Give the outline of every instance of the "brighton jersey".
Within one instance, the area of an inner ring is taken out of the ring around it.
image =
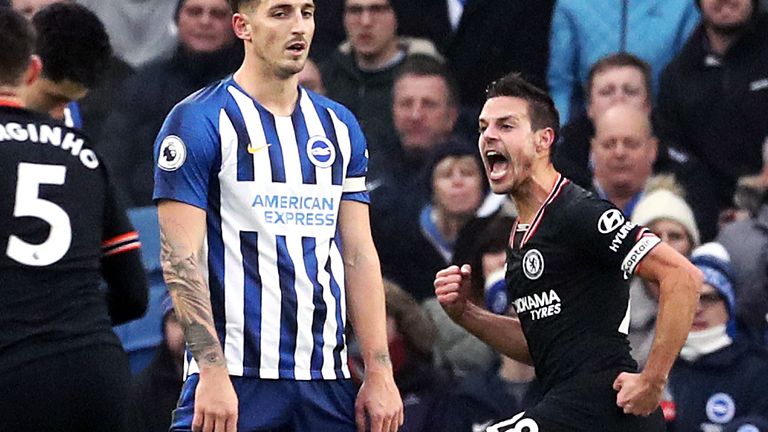
[[[629,345],[626,337],[629,325],[629,296],[628,281],[645,255],[661,241],[648,230],[625,219],[621,212],[608,202],[598,198],[560,176],[530,225],[514,227],[508,256],[506,278],[510,297],[522,325],[537,374],[547,389],[575,375],[612,369],[635,370],[637,366],[629,353]]]
[[[367,157],[364,137],[356,120],[345,107],[300,87],[298,103],[290,116],[275,116],[244,92],[231,76],[188,97],[171,111],[156,141],[155,199],[173,199],[204,209],[207,215],[206,268],[214,321],[230,374],[237,375],[304,380],[348,378],[344,331],[346,316],[344,275],[337,221],[341,199],[369,203],[365,183]],[[198,370],[192,359],[188,372]]]

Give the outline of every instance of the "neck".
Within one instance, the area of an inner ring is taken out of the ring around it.
[[[533,173],[530,178],[515,191],[511,194],[518,212],[520,223],[531,223],[536,214],[547,198],[558,175],[559,174],[551,163],[548,162],[538,169],[534,166]]]
[[[256,61],[247,55],[242,65],[234,74],[234,79],[246,92],[274,115],[285,116],[293,114],[298,98],[298,75],[294,74],[284,77],[279,76],[263,62]]]
[[[716,30],[711,27],[707,26],[705,31],[712,53],[713,53],[719,56],[723,56],[731,45],[735,42],[738,37],[740,36],[741,32],[737,32],[729,34],[722,33]]]
[[[443,238],[449,241],[454,241],[458,236],[460,230],[472,217],[472,215],[448,215],[444,210],[439,210],[435,207],[433,210],[433,217],[435,218],[435,222],[438,229],[443,236]]]
[[[394,58],[398,54],[399,48],[397,41],[394,41],[381,52],[373,55],[366,55],[355,53],[355,59],[359,68],[363,70],[374,71],[380,69]]]
[[[4,86],[0,86],[0,105],[7,106],[14,106],[23,107],[24,105],[22,98],[17,89],[12,87]]]

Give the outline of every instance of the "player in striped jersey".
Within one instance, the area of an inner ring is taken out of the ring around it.
[[[290,430],[345,431],[364,430],[367,414],[373,431],[395,431],[402,422],[402,404],[393,380],[387,347],[383,292],[378,259],[370,234],[365,178],[367,163],[365,140],[354,116],[343,106],[298,86],[298,75],[306,60],[314,30],[314,3],[310,0],[250,0],[230,2],[234,10],[233,27],[245,46],[245,60],[236,74],[191,95],[171,111],[156,141],[155,198],[158,202],[163,247],[162,258],[165,277],[188,343],[188,374],[171,430],[235,431]],[[363,351],[367,376],[356,400],[348,369],[344,331],[348,311]]]
[[[83,134],[53,120],[47,115],[27,110],[21,97],[22,89],[37,79],[41,68],[40,60],[31,54],[35,32],[21,15],[7,8],[0,8],[0,110],[0,207],[0,388],[7,389],[0,394],[0,431],[130,431],[127,400],[130,376],[127,358],[110,326],[140,317],[147,307],[147,287],[139,254],[138,236],[118,202],[106,171]],[[99,286],[103,277],[109,285],[106,296]]]

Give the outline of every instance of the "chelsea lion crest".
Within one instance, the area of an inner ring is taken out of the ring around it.
[[[523,272],[528,279],[535,280],[539,278],[543,274],[544,266],[544,262],[542,254],[536,249],[532,249],[525,253],[522,262]]]

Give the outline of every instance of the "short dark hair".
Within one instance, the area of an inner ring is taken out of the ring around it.
[[[593,64],[589,71],[586,90],[586,99],[590,99],[595,76],[607,70],[622,67],[632,67],[638,69],[643,76],[644,81],[649,99],[651,97],[652,81],[652,71],[650,65],[635,55],[625,52],[620,52],[603,57]]]
[[[260,3],[260,0],[228,0],[228,2],[230,6],[233,13],[237,13],[242,5],[253,3],[255,7],[256,6]]]
[[[2,28],[2,35],[0,39],[0,85],[10,85],[15,86],[19,84],[29,64],[35,42],[35,33],[29,22],[22,15],[10,8],[0,7],[0,28]]]
[[[75,3],[54,3],[38,11],[33,17],[32,22],[38,37],[36,51],[43,63],[42,75],[55,82],[67,80],[83,85],[88,88],[92,87],[101,79],[109,65],[112,54],[109,38],[102,23],[95,14],[85,7]]]
[[[458,85],[456,81],[445,64],[433,56],[425,54],[412,54],[407,56],[398,69],[394,81],[396,83],[406,75],[413,75],[422,77],[437,76],[441,77],[445,81],[448,91],[448,101],[453,106],[460,106]]]
[[[556,136],[559,132],[559,115],[552,99],[547,93],[522,78],[519,73],[510,73],[489,85],[486,91],[486,99],[490,99],[496,97],[515,97],[525,100],[528,104],[531,126],[533,130],[538,130],[546,128],[550,128],[554,131]]]

